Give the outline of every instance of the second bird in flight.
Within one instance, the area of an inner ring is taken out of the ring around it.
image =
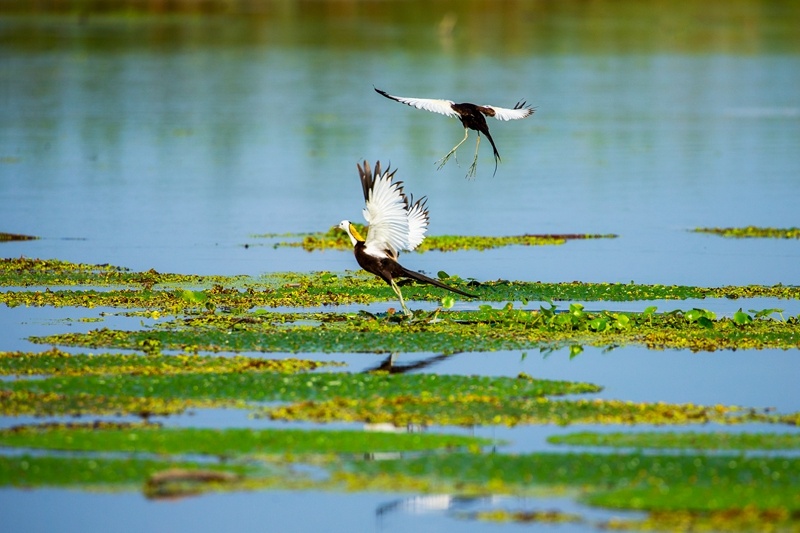
[[[465,136],[455,147],[437,162],[441,169],[449,159],[466,140],[470,129],[477,131],[478,135],[474,159],[467,172],[467,177],[475,176],[481,132],[488,138],[494,150],[495,166],[495,174],[500,160],[499,153],[489,131],[484,115],[503,121],[523,119],[533,114],[535,110],[522,101],[518,102],[513,109],[504,108],[488,105],[477,105],[469,103],[456,103],[450,100],[400,97],[391,95],[382,90],[375,88],[376,92],[387,98],[419,109],[441,114],[451,117],[459,118],[465,130]]]

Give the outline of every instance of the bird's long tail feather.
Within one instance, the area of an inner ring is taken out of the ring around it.
[[[494,153],[495,165],[495,169],[494,173],[496,174],[498,163],[501,159],[498,151],[492,137],[487,129],[485,132],[483,132],[490,142],[493,148]]]
[[[409,270],[403,267],[403,275],[410,278],[439,287],[440,288],[471,298],[477,298],[478,296],[447,285],[435,279],[426,276],[418,272]]]

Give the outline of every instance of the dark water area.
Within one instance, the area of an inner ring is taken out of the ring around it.
[[[120,265],[134,270],[222,275],[357,269],[352,253],[278,248],[262,234],[325,231],[345,217],[358,222],[363,203],[355,165],[362,160],[390,162],[414,196],[429,196],[430,234],[489,235],[564,233],[617,234],[618,238],[567,242],[562,246],[512,247],[483,252],[406,254],[403,261],[409,268],[484,280],[627,282],[708,286],[800,283],[800,245],[793,239],[729,239],[689,231],[698,227],[758,226],[799,227],[800,171],[800,8],[796,2],[729,2],[202,2],[40,2],[35,12],[23,2],[7,2],[0,19],[0,231],[39,236],[40,240],[0,243],[2,257],[23,256]],[[0,490],[4,531],[41,531],[73,523],[83,531],[195,530],[354,531],[493,531],[514,526],[455,519],[453,501],[397,503],[409,495],[270,492],[213,495],[176,502],[150,502],[137,493],[109,494],[55,490],[22,491]],[[625,347],[607,353],[590,348],[573,360],[565,349],[549,354],[511,352],[460,354],[424,371],[583,380],[605,385],[602,397],[628,400],[736,404],[799,410],[797,350],[694,353]],[[401,96],[440,98],[509,107],[524,99],[537,110],[529,120],[489,123],[502,158],[495,176],[489,143],[482,142],[476,179],[464,178],[474,147],[474,131],[458,152],[460,158],[437,171],[435,162],[463,137],[459,121],[397,105],[375,94],[373,86]],[[36,349],[24,339],[44,331],[90,329],[97,324],[64,323],[69,316],[97,316],[98,311],[0,308],[0,350]],[[740,308],[781,308],[798,315],[797,301],[712,301],[658,302],[659,309],[703,307],[728,315]],[[511,449],[528,450],[542,437],[518,431]],[[330,354],[358,369],[373,363],[366,355]],[[594,529],[583,524],[539,526],[564,532]],[[551,502],[516,501],[505,506],[546,508]],[[114,317],[114,325],[137,327],[141,320]],[[568,510],[578,504],[566,497],[551,505]],[[653,302],[610,305],[638,311]],[[226,426],[223,414],[215,413],[210,425]]]

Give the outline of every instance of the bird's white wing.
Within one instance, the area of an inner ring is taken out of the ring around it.
[[[423,242],[429,221],[429,214],[425,206],[426,198],[424,197],[419,200],[411,204],[407,212],[407,217],[409,226],[408,235],[408,251],[413,250]]]
[[[534,109],[526,105],[526,102],[520,102],[512,109],[504,108],[488,105],[482,106],[494,110],[494,118],[503,121],[516,120],[526,118],[534,113]]]
[[[363,213],[368,225],[368,234],[365,240],[365,251],[371,255],[378,257],[385,257],[387,250],[395,259],[401,250],[408,249],[409,220],[407,214],[407,200],[402,187],[402,182],[392,182],[392,176],[388,172],[375,178],[372,188],[369,193]]]
[[[389,94],[381,90],[376,88],[375,91],[388,98],[396,101],[419,109],[441,114],[451,117],[459,117],[458,113],[451,106],[455,103],[449,100],[437,99],[414,98],[395,96]]]

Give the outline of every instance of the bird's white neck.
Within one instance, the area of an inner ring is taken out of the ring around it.
[[[364,242],[364,240],[358,231],[352,223],[344,219],[338,226],[345,231],[349,237],[353,246],[355,246],[359,242]]]

